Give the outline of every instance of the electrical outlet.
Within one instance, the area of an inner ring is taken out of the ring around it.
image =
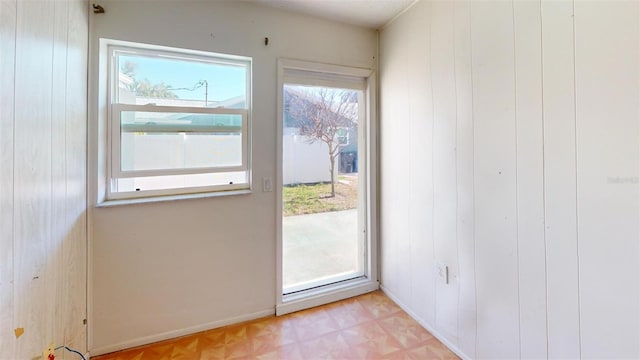
[[[47,360],[55,360],[55,347],[54,343],[51,343],[42,353],[42,359]]]
[[[436,275],[442,280],[444,284],[448,284],[449,282],[449,275],[448,268],[445,264],[439,263],[437,264],[436,265]]]

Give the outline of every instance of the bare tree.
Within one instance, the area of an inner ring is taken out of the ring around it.
[[[327,88],[310,88],[296,87],[295,91],[289,90],[286,95],[288,102],[285,106],[299,130],[300,135],[307,137],[309,145],[318,141],[327,144],[330,165],[331,191],[331,197],[335,197],[335,168],[336,160],[340,153],[340,142],[337,135],[340,131],[344,131],[357,125],[358,106],[357,101],[357,93],[351,90]]]

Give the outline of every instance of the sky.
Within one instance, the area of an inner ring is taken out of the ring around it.
[[[241,95],[246,95],[246,71],[245,67],[222,64],[189,61],[152,57],[146,57],[135,55],[121,54],[119,58],[120,66],[127,61],[137,64],[134,77],[138,80],[148,79],[151,84],[163,82],[171,88],[192,88],[200,81],[205,79],[208,83],[208,101],[221,101]],[[205,87],[203,86],[193,91],[181,90],[172,90],[180,99],[205,100]]]

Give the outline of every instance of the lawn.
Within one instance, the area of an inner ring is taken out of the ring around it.
[[[330,183],[288,185],[283,188],[283,211],[285,216],[308,214],[352,209],[357,208],[357,196],[358,180],[357,176],[351,175],[340,175],[335,186],[335,197],[331,197],[331,188]]]

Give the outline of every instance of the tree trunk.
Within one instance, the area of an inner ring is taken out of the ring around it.
[[[334,173],[335,161],[335,155],[331,154],[330,155],[330,168],[331,188],[331,197],[335,197],[335,177]]]

